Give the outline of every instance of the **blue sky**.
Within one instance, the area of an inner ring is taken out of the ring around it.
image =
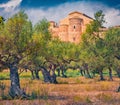
[[[120,9],[120,4],[119,6],[120,2],[119,0],[35,0],[37,1],[33,0],[23,0],[22,4],[20,5],[23,7],[29,7],[27,8],[32,7],[39,8],[40,7],[44,7],[49,8],[47,7],[55,6],[68,2],[75,2],[79,1],[94,2],[100,2],[109,6],[113,7],[118,8],[118,5]]]
[[[120,0],[0,0],[0,15],[6,18],[7,18],[18,12],[20,9],[24,9],[27,14],[28,14],[29,18],[33,23],[34,24],[40,20],[45,17],[46,18],[49,20],[53,20],[59,23],[59,20],[67,16],[70,12],[74,11],[78,11],[86,14],[89,16],[93,17],[95,12],[99,10],[103,10],[104,14],[105,14],[105,18],[107,22],[106,22],[105,26],[110,27],[108,26],[120,25]]]
[[[22,0],[21,5],[22,8],[36,8],[43,7],[47,8],[52,6],[56,6],[67,2],[76,2],[80,1],[91,2],[100,2],[109,6],[117,8],[120,8],[120,0]],[[0,4],[5,3],[7,3],[9,1],[13,1],[11,0],[0,0]],[[14,1],[16,0],[12,0]]]

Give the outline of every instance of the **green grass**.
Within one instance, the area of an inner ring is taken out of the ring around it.
[[[11,77],[10,76],[9,72],[0,72],[0,80],[7,80]]]
[[[72,70],[70,69],[65,72],[65,73],[67,76],[68,77],[75,77],[80,76],[80,74],[79,70]],[[0,80],[6,80],[10,78],[10,72],[8,71],[2,71],[4,72],[0,72]],[[27,78],[25,79],[31,78],[31,72],[30,71],[24,72],[26,71],[23,72],[19,75],[22,80],[23,77],[23,79]],[[39,72],[39,75],[42,80],[43,78],[43,76],[41,72]],[[56,74],[57,76],[57,71]]]
[[[8,71],[2,71],[4,72],[0,72],[0,80],[9,80],[10,76],[10,72]],[[18,76],[22,79],[30,79],[31,77],[31,72],[29,71],[25,72],[23,72]],[[40,79],[44,80],[43,79],[43,76],[41,72],[39,72]]]
[[[68,69],[65,73],[66,76],[69,77],[77,77],[81,76],[80,71],[78,70],[74,70]],[[9,80],[10,76],[10,75],[9,71],[2,71],[4,72],[0,72],[0,80]],[[31,72],[29,71],[25,72],[25,71],[19,75],[20,77],[20,79],[31,79]],[[104,70],[103,75],[105,76],[103,77],[108,77],[109,76],[108,71],[109,70]],[[41,72],[39,72],[39,76],[41,80],[43,80],[43,76]],[[113,72],[113,76],[117,76],[114,74],[116,74],[114,70]],[[99,77],[99,74],[97,74],[95,75]],[[92,75],[90,72],[91,76],[92,76]],[[57,71],[56,74],[57,76]]]
[[[31,78],[31,74],[28,70],[28,72],[24,72],[19,75],[21,79],[22,78]]]
[[[65,73],[67,76],[68,77],[76,77],[80,76],[80,74],[79,70],[72,70],[70,69],[65,72]],[[0,80],[6,80],[10,78],[9,70],[8,72],[2,71],[4,72],[0,72]],[[31,72],[27,71],[28,72],[24,72],[19,75],[21,79],[30,79],[31,77]],[[40,79],[44,80],[43,79],[43,76],[41,72],[39,72]],[[56,74],[57,74],[57,73],[56,72]]]
[[[67,77],[75,77],[80,76],[80,71],[78,70],[74,70],[68,69],[66,72]]]

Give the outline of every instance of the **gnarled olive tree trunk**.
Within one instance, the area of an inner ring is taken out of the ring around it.
[[[62,77],[67,78],[67,76],[65,74],[65,67],[63,66],[60,67],[61,71]]]
[[[33,70],[30,70],[31,74],[32,77],[31,77],[33,81],[35,79],[34,72]]]
[[[112,70],[110,66],[109,69],[109,80],[112,81],[113,81],[112,74]]]
[[[79,67],[79,69],[82,77],[83,76],[84,76],[83,72],[83,68],[81,67]]]
[[[88,64],[86,62],[84,65],[84,68],[86,72],[86,76],[87,78],[91,78],[91,76],[88,69]]]
[[[104,81],[105,80],[103,75],[103,71],[101,70],[99,70],[100,78],[101,81]]]
[[[12,98],[17,97],[24,97],[22,98],[26,97],[26,95],[24,91],[22,89],[21,91],[19,77],[18,73],[18,69],[17,64],[11,64],[9,68],[10,70],[10,76],[11,84],[9,93]]]
[[[50,71],[49,73],[45,67],[41,67],[41,70],[44,78],[44,82],[49,83],[57,83],[56,76],[55,72],[54,74],[53,72],[51,76],[50,73]]]
[[[42,67],[41,66],[41,70],[44,78],[44,82],[49,83],[51,83],[51,78],[49,73],[46,68]]]
[[[118,76],[120,79],[120,68],[119,66],[116,70]]]
[[[60,69],[59,67],[56,71],[58,72],[58,75],[56,76],[60,76]]]
[[[39,74],[39,70],[35,70],[35,77],[38,81],[40,79]]]
[[[57,84],[58,83],[56,79],[56,77],[55,70],[52,70],[51,77],[51,83],[53,83]]]

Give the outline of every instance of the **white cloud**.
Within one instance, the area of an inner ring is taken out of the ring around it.
[[[40,20],[45,17],[49,20],[53,20],[57,22],[59,22],[59,20],[67,16],[70,12],[75,11],[77,11],[87,14],[87,15],[92,17],[92,18],[94,17],[94,13],[98,11],[99,10],[103,10],[105,14],[105,18],[107,23],[104,25],[107,27],[116,25],[120,25],[120,10],[112,8],[98,2],[83,2],[79,1],[79,2],[70,3],[66,3],[55,7],[51,7],[45,10],[40,8],[34,9],[35,8],[31,9],[27,9],[26,12],[28,15],[30,19],[30,21],[31,19],[34,25],[39,20]]]
[[[0,4],[0,8],[4,8],[5,12],[11,12],[12,10],[16,10],[14,9],[19,6],[22,1],[23,0],[10,0],[6,3]]]
[[[112,8],[108,9],[105,11],[105,18],[107,21],[107,25],[110,26],[120,25],[120,10]]]
[[[99,10],[103,10],[105,14],[105,18],[107,22],[107,23],[104,25],[108,27],[109,26],[120,25],[120,10],[118,9],[114,9],[116,8],[109,7],[99,2],[91,2],[79,1],[77,2],[65,3],[54,7],[44,8],[46,9],[40,8],[29,8],[25,10],[29,17],[29,18],[33,23],[34,24],[40,20],[45,17],[46,18],[51,21],[52,20],[57,22],[68,15],[70,12],[74,11],[78,11],[86,14],[91,17],[94,17],[94,13]],[[17,12],[20,8],[20,7],[19,6],[22,1],[23,0],[10,0],[8,3],[4,4],[0,4],[0,7],[4,7],[5,10],[1,12],[0,11],[0,15],[7,17],[12,15]],[[5,9],[6,11],[8,7],[11,7],[12,8],[11,12],[6,12]],[[19,8],[16,9],[16,7],[19,7]]]

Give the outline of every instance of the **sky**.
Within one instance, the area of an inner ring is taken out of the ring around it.
[[[44,18],[48,19],[50,21],[56,21],[59,25],[59,20],[63,19],[64,18],[71,12],[76,11],[81,12],[93,18],[94,18],[94,13],[98,11],[99,10],[103,10],[103,12],[105,15],[106,22],[104,25],[104,26],[109,27],[117,25],[120,25],[120,0],[0,0],[0,16],[2,16],[6,19],[10,17],[16,13],[20,10],[22,9],[23,10],[27,13],[29,18],[32,22],[34,24],[38,22],[40,20]]]

